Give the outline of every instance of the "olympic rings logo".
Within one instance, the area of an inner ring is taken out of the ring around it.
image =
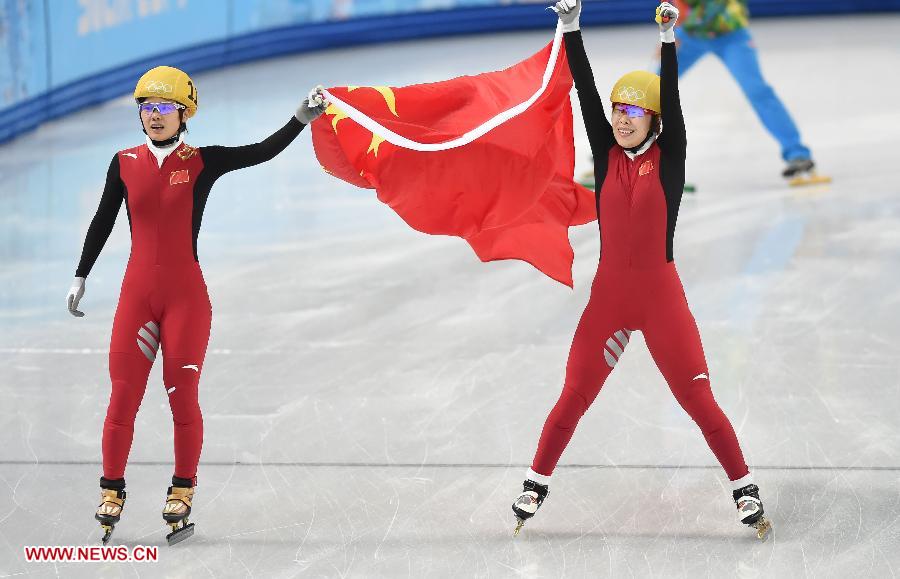
[[[161,82],[163,81],[150,80],[144,88],[149,92],[160,94],[169,94],[173,93],[173,89],[172,85]]]
[[[644,91],[628,86],[627,87],[623,86],[618,91],[617,96],[624,101],[630,101],[641,100],[645,99],[646,95]]]

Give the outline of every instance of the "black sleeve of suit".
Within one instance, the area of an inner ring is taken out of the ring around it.
[[[685,123],[681,107],[678,86],[678,67],[675,43],[663,43],[661,49],[661,82],[660,87],[663,129],[657,141],[661,151],[660,176],[667,203],[667,261],[674,261],[673,246],[674,232],[683,192],[685,179],[686,135]]]
[[[124,199],[124,185],[120,177],[119,168],[119,158],[117,153],[112,159],[108,171],[105,185],[97,211],[90,225],[86,236],[80,261],[76,271],[76,277],[87,277],[109,236],[113,228],[117,216]]]
[[[599,223],[600,192],[608,170],[609,151],[616,142],[611,125],[605,114],[602,103],[584,46],[581,31],[565,32],[564,38],[568,62],[578,96],[584,122],[592,153],[595,182],[595,205]]]
[[[675,43],[669,43],[663,42],[661,49],[660,91],[663,125],[663,131],[658,140],[658,144],[665,154],[682,159],[686,158],[686,132],[683,114],[681,107],[678,86],[678,67]]]
[[[598,92],[588,58],[584,46],[581,31],[565,32],[564,38],[569,67],[572,74],[595,163],[602,161],[605,167],[610,149],[615,143],[612,127],[604,112],[602,101]]]
[[[306,125],[293,117],[280,129],[259,143],[235,147],[216,146],[202,147],[202,153],[204,164],[204,172],[213,181],[220,176],[232,171],[256,165],[270,160],[283,151],[300,133]]]

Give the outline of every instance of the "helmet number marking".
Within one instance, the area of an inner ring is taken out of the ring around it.
[[[192,82],[193,81],[188,81],[187,85],[191,88],[187,97],[196,107],[197,103],[197,92]]]

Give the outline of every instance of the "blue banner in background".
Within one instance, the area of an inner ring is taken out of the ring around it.
[[[254,0],[252,1],[234,1],[231,8],[233,16],[233,28],[229,33],[237,35],[273,28],[302,24],[310,24],[386,15],[448,10],[471,7],[500,6],[515,4],[544,3],[543,0],[414,0],[409,1],[393,0],[339,0],[329,1],[297,0]]]
[[[49,4],[49,24],[51,53],[50,64],[50,84],[54,87],[141,59],[153,53],[168,52],[175,48],[192,46],[226,38],[229,11],[226,3],[221,0],[52,0]]]
[[[553,19],[542,9],[551,3],[545,0],[0,0],[0,144],[59,115],[130,92],[137,77],[153,66],[165,64],[182,68],[190,73],[278,55],[342,46],[455,34],[484,33],[553,26]],[[900,11],[900,0],[748,0],[752,16]],[[657,0],[589,0],[584,3],[581,20],[586,25],[647,22],[647,11]]]
[[[48,80],[46,24],[45,6],[43,2],[19,0],[0,0],[0,111],[16,103],[46,92],[50,87]]]

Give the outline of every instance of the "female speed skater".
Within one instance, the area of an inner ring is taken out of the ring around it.
[[[102,438],[103,474],[100,480],[101,500],[95,515],[105,532],[102,543],[107,543],[122,513],[126,497],[124,473],[133,438],[134,421],[147,385],[148,375],[160,347],[163,352],[163,379],[174,421],[174,472],[162,515],[173,531],[166,536],[170,545],[193,535],[193,524],[188,524],[203,436],[202,417],[198,401],[198,386],[207,347],[212,317],[211,306],[197,256],[197,238],[206,202],[214,182],[225,173],[269,161],[285,149],[311,121],[323,113],[327,105],[319,87],[313,90],[284,126],[260,143],[237,147],[212,146],[195,148],[185,143],[186,122],[198,111],[198,89],[186,72],[162,65],[142,75],[133,93],[147,143],[115,153],[111,161],[98,209],[88,229],[76,276],[67,298],[68,311],[77,318],[85,315],[77,309],[85,290],[85,280],[109,236],[124,200],[133,241],[113,324],[108,364],[112,387]]]
[[[764,538],[771,525],[765,517],[758,487],[754,484],[732,426],[712,396],[708,369],[697,326],[687,303],[673,259],[673,236],[684,184],[686,148],[685,126],[680,104],[674,30],[679,11],[669,3],[660,4],[656,13],[662,44],[661,78],[643,70],[624,75],[611,90],[612,124],[606,118],[579,30],[580,0],[562,0],[553,7],[563,24],[564,40],[593,155],[597,180],[596,206],[601,236],[601,256],[588,303],[576,330],[567,363],[565,382],[561,395],[546,420],[531,467],[512,509],[518,521],[516,534],[547,498],[550,478],[579,421],[596,396],[625,349],[633,331],[641,330],[654,360],[676,398],[700,428],[708,444],[730,479],[740,521],[757,529],[758,537]]]

